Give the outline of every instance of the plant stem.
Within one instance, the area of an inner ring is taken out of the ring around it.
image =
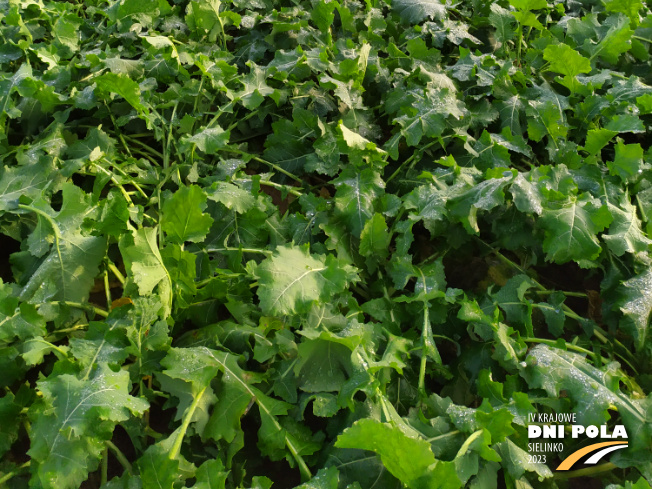
[[[277,184],[277,183],[269,181],[270,180],[260,180],[259,184],[269,186],[284,191],[289,192],[287,193],[297,196],[295,197],[300,197],[303,195],[300,191],[296,190],[293,189],[293,188],[286,185]]]
[[[432,443],[432,442],[449,436],[453,436],[462,433],[458,430],[454,430],[437,436],[424,440],[430,443]]]
[[[131,142],[139,146],[145,150],[153,156],[163,159],[163,154],[161,153],[157,150],[139,140],[134,138],[134,135],[130,136],[125,136],[125,138],[129,140]]]
[[[124,286],[126,280],[125,278],[116,266],[116,265],[109,261],[108,266],[109,270],[110,270],[118,281]]]
[[[184,415],[183,421],[173,445],[168,455],[169,459],[175,459],[179,454],[184,437],[196,409],[207,388],[208,387],[204,387],[195,398]]]
[[[225,151],[237,153],[242,155],[249,156],[253,160],[266,165],[275,170],[279,172],[301,184],[305,183],[295,175],[291,173],[279,166],[275,164],[258,157],[245,152],[235,148],[226,148]]]
[[[312,476],[311,472],[304,460],[300,455],[287,435],[285,437],[285,443],[295,460],[298,464],[301,475],[302,481],[308,481]]]
[[[574,351],[588,355],[592,357],[596,362],[598,359],[598,355],[591,351],[573,344],[571,343],[565,342],[566,349]],[[521,339],[528,343],[540,343],[555,347],[557,346],[557,341],[542,338],[530,337],[525,337]],[[602,357],[600,357],[603,363],[608,363],[609,359]]]
[[[645,38],[638,36],[633,35],[632,38],[640,41],[652,44],[652,40],[650,39]]]
[[[96,168],[103,171],[107,175],[108,175],[113,184],[118,188],[129,204],[130,207],[134,207],[134,204],[129,194],[120,183],[118,183],[115,177],[112,172],[110,172],[106,169],[96,163],[92,163]]]
[[[116,133],[119,139],[123,145],[127,153],[131,157],[132,155],[130,150],[125,140],[112,112],[110,108],[105,101],[104,104],[112,122]]]
[[[103,453],[102,461],[101,474],[101,484],[102,486],[107,483],[108,479],[108,447],[105,446]]]
[[[176,112],[178,105],[178,101],[174,106],[172,114],[169,123],[169,128],[167,140],[164,150],[163,158],[164,168],[169,168],[170,152],[170,146],[172,138],[173,123]]]
[[[112,450],[118,461],[123,467],[130,475],[133,473],[131,465],[126,457],[120,449],[114,444],[110,440],[105,441],[106,446]]]
[[[0,487],[16,475],[23,469],[29,467],[31,463],[30,461],[25,462],[25,463],[18,467],[14,470],[8,473],[1,477],[0,478]]]
[[[565,291],[561,291],[561,293],[568,297],[588,298],[586,297],[588,297],[586,293],[579,292]],[[539,290],[535,292],[535,293],[539,295],[550,295],[557,291],[545,290]]]
[[[70,307],[81,309],[88,311],[105,318],[110,314],[106,311],[90,304],[86,304],[74,302],[66,301],[59,301],[58,304],[63,305]]]
[[[107,268],[106,267],[103,273],[103,279],[105,292],[105,296],[107,304],[106,306],[108,311],[110,311],[112,306],[112,298],[110,288],[109,277],[109,273]]]
[[[46,341],[50,342],[59,340],[61,338],[57,338],[56,335],[66,334],[82,330],[88,327],[90,325],[86,323],[82,324],[79,324],[75,326],[54,331],[49,335],[44,338]]]
[[[33,207],[29,205],[19,204],[18,208],[29,211],[33,212],[38,215],[44,218],[50,225],[55,235],[55,243],[58,250],[59,247],[59,241],[61,237],[61,233],[60,229],[56,223],[53,218],[43,211],[37,208]]]
[[[281,167],[275,164],[262,159],[258,157],[252,157],[253,160],[266,165],[275,170],[294,180],[299,183],[303,183],[303,181],[293,174],[289,172]]]
[[[423,321],[422,338],[422,347],[420,368],[419,372],[418,387],[419,392],[421,393],[423,397],[426,397],[425,386],[425,375],[427,359],[428,340],[429,316],[429,311],[427,302],[424,302],[423,313],[424,317]]]
[[[209,253],[231,251],[239,251],[245,253],[254,253],[263,254],[267,256],[272,256],[273,252],[269,250],[249,248],[225,247],[223,248],[208,248],[202,251]]]

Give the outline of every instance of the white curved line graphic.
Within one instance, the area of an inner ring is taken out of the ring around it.
[[[613,451],[618,450],[623,448],[627,448],[628,444],[623,444],[625,445],[620,445],[610,446],[598,451],[585,461],[585,464],[595,464],[601,460],[604,456]]]

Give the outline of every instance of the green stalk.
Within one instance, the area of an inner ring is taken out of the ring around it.
[[[108,448],[112,450],[118,461],[123,467],[130,476],[133,473],[131,465],[126,457],[120,449],[114,444],[108,440],[104,442]]]
[[[267,256],[272,256],[273,252],[269,250],[250,248],[226,247],[221,248],[209,248],[202,251],[209,253],[231,251],[239,251],[245,253],[254,253],[263,254]]]
[[[155,156],[161,159],[163,159],[163,154],[161,153],[157,150],[139,140],[134,137],[136,135],[132,135],[130,136],[125,136],[126,139],[135,144],[139,146],[144,150],[149,153],[153,156]]]
[[[129,194],[120,183],[118,183],[115,177],[112,172],[110,172],[101,166],[95,163],[92,163],[97,169],[102,170],[105,174],[109,176],[114,185],[118,188],[129,204],[130,207],[134,207],[134,204]]]
[[[422,351],[420,368],[419,372],[418,387],[419,392],[426,398],[425,385],[425,375],[427,359],[427,348],[428,344],[427,329],[429,326],[429,311],[427,302],[424,302],[424,306],[423,311],[424,316],[422,334]]]
[[[31,463],[30,461],[25,462],[25,463],[18,467],[14,470],[8,473],[1,477],[0,478],[0,487],[16,475],[23,469],[29,467]]]
[[[176,114],[177,107],[179,106],[177,102],[174,106],[171,117],[169,123],[169,127],[168,136],[163,156],[164,160],[164,167],[166,170],[169,166],[170,154],[170,146],[172,139],[173,121]]]
[[[118,137],[125,149],[127,153],[131,158],[132,155],[130,149],[125,140],[112,112],[110,108],[106,102],[103,102],[106,108],[114,127],[114,129]]]
[[[107,310],[110,311],[112,306],[112,298],[110,289],[108,268],[107,270],[106,267],[103,273],[103,279],[105,292],[105,296],[107,304]]]
[[[288,186],[275,183],[268,180],[261,180],[258,182],[262,185],[264,185],[279,189],[280,190],[288,192],[288,193],[296,196],[297,197],[301,197],[303,194],[299,191],[295,190]]]
[[[108,268],[113,274],[118,281],[124,286],[126,280],[125,278],[116,266],[116,265],[111,262],[108,263]]]
[[[105,318],[110,314],[106,311],[90,304],[86,304],[68,301],[59,301],[58,304],[80,309],[88,311]]]
[[[55,244],[58,252],[59,250],[59,242],[61,238],[61,233],[60,229],[54,220],[48,214],[41,210],[37,208],[33,207],[29,205],[19,204],[18,208],[29,211],[33,212],[38,215],[44,218],[50,225],[54,233],[55,237]]]
[[[471,434],[464,442],[458,451],[458,452],[454,458],[458,458],[464,455],[468,450],[473,441],[482,435],[483,431],[484,430],[480,429]]]
[[[31,339],[31,341],[37,341],[45,344],[52,348],[59,353],[64,357],[67,357],[68,353],[52,343],[49,342],[42,338],[36,337]]]
[[[521,51],[523,39],[523,36],[522,27],[519,22],[519,27],[518,32],[519,36],[517,52],[517,64],[519,68],[521,65]]]
[[[592,357],[596,363],[600,358],[603,363],[608,363],[609,359],[602,357],[600,357],[595,353],[587,349],[578,346],[571,343],[565,342],[566,349],[585,354]],[[557,341],[542,338],[530,337],[525,337],[521,339],[527,343],[539,343],[544,344],[555,347],[557,346]]]
[[[168,457],[171,459],[176,459],[179,454],[184,437],[195,411],[205,392],[208,387],[204,387],[194,399],[192,403],[184,415],[184,418],[178,434],[170,451]]]
[[[442,434],[431,438],[426,439],[427,442],[431,443],[437,440],[450,436],[461,434],[462,433],[458,430],[454,430],[447,433]]]
[[[130,184],[133,185],[143,198],[147,200],[149,197],[135,180],[117,165],[112,165],[114,169],[121,173],[123,177],[127,178]],[[109,162],[107,161],[107,163],[111,163]]]
[[[104,450],[103,451],[102,463],[101,472],[101,484],[102,486],[107,483],[108,479],[108,447],[105,446]]]
[[[266,165],[294,180],[299,183],[303,183],[303,181],[293,174],[289,172],[281,167],[275,164],[262,159],[258,157],[252,157],[253,160]]]

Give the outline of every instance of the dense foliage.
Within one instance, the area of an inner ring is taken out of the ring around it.
[[[583,424],[625,424],[631,445],[595,468],[571,476],[595,474],[594,487],[645,487],[652,478],[652,342],[648,324],[652,305],[652,156],[647,135],[652,121],[652,12],[639,0],[544,1],[334,0],[134,0],[102,1],[0,0],[0,248],[4,251],[0,271],[0,486],[44,488],[291,488],[490,488],[568,487],[578,480],[552,472],[564,454],[550,455],[545,465],[527,458],[527,414],[573,412]],[[579,447],[580,440],[567,440],[566,455]]]

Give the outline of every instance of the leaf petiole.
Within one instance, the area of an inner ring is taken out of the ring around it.
[[[22,470],[29,467],[31,463],[30,461],[25,462],[25,463],[18,467],[14,470],[8,473],[1,477],[0,478],[0,486],[1,486],[15,476]]]
[[[168,455],[169,459],[175,459],[179,454],[184,437],[190,423],[194,415],[194,413],[205,392],[208,387],[204,387],[194,399],[184,415],[183,421],[172,447]]]

